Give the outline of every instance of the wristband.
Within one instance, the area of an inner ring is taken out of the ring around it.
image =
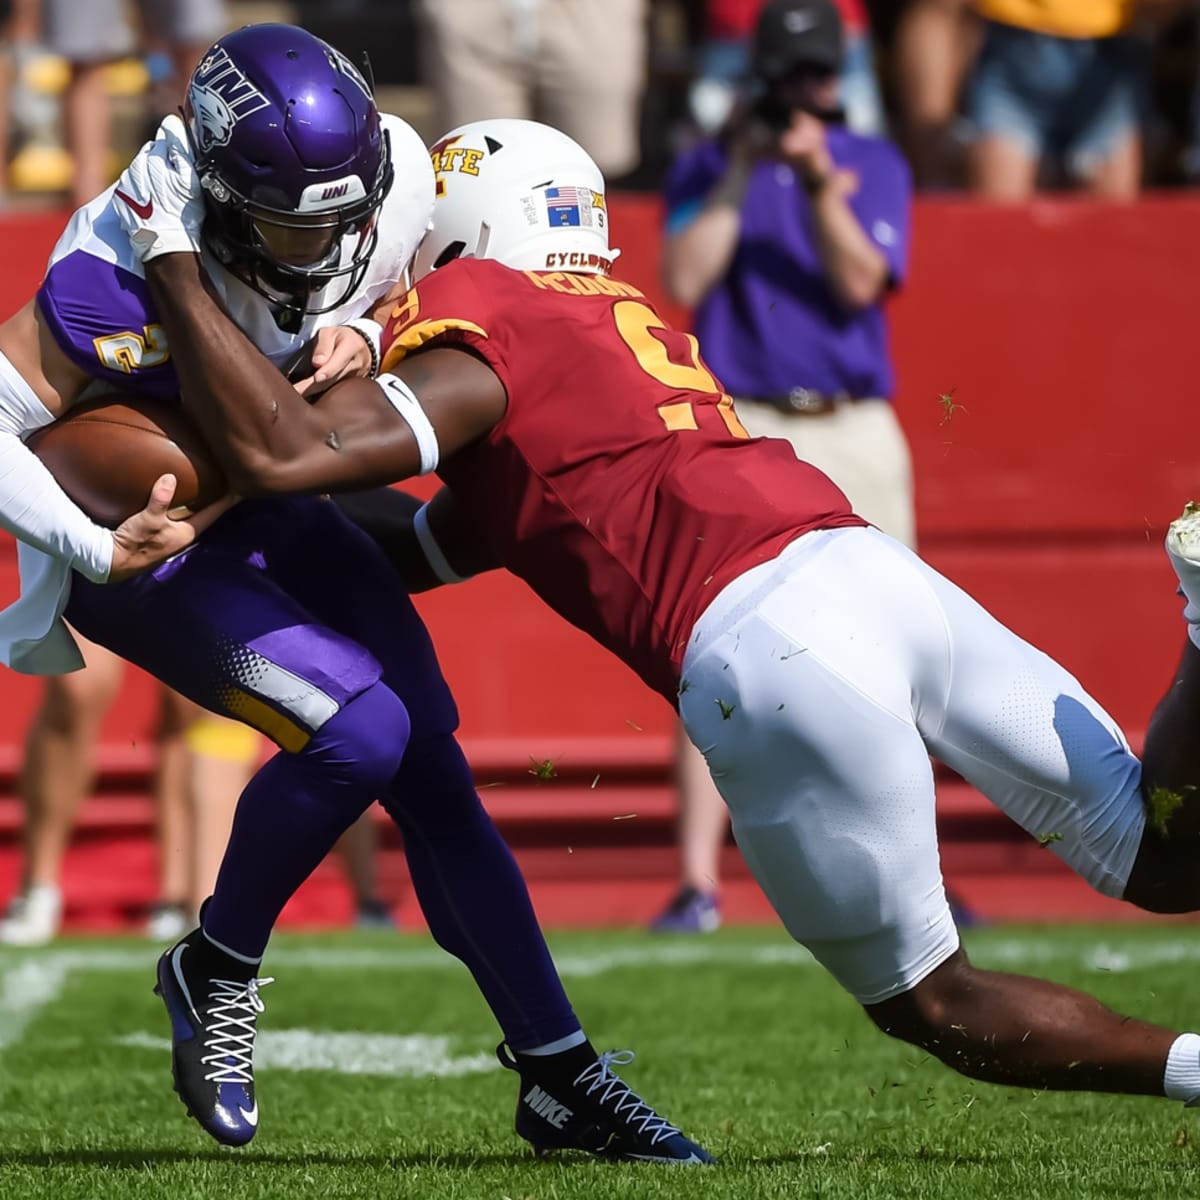
[[[367,378],[374,379],[378,376],[380,364],[380,351],[382,331],[382,326],[377,322],[369,318],[353,318],[344,322],[345,326],[352,329],[360,335],[366,343],[370,353],[371,360]]]

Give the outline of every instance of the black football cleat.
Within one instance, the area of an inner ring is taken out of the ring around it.
[[[255,1136],[259,1121],[252,1062],[257,1019],[264,1007],[258,989],[274,980],[249,977],[247,965],[227,955],[205,940],[199,926],[159,957],[155,993],[162,998],[171,1022],[173,1086],[188,1112],[214,1139],[226,1146],[243,1146]]]
[[[633,1051],[611,1051],[598,1056],[588,1043],[558,1055],[542,1057],[516,1054],[503,1042],[496,1051],[502,1065],[521,1074],[515,1124],[516,1133],[531,1144],[539,1157],[555,1150],[581,1150],[605,1159],[652,1162],[677,1165],[707,1165],[716,1163],[712,1156],[649,1106],[612,1070],[612,1064],[623,1065],[633,1060]]]

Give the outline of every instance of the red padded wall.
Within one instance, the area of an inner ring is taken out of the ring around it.
[[[893,338],[900,379],[899,408],[914,449],[921,537],[926,555],[1025,635],[1063,659],[1135,733],[1167,677],[1181,642],[1178,606],[1160,547],[1165,524],[1200,482],[1200,463],[1189,400],[1198,360],[1191,302],[1200,274],[1200,199],[1154,196],[1132,206],[1102,206],[1065,199],[1018,209],[992,209],[963,201],[923,201],[917,207],[910,284],[893,303]],[[468,739],[503,740],[517,756],[554,757],[581,736],[663,748],[670,714],[626,669],[559,621],[510,578],[485,578],[421,599],[449,676],[458,692]],[[0,227],[7,270],[0,287],[0,314],[15,310],[34,289],[62,218],[11,216]],[[653,197],[615,197],[611,214],[623,275],[658,297],[659,206]],[[0,669],[0,768],[13,760],[37,686]],[[146,737],[152,709],[150,688],[135,676],[109,722],[106,738],[114,753]],[[11,545],[0,543],[0,599],[14,587]],[[939,396],[952,394],[956,409],[949,417]]]

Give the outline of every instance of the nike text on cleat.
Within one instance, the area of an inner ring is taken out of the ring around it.
[[[579,1047],[579,1053],[541,1057],[516,1055],[503,1042],[497,1051],[501,1064],[520,1073],[521,1081],[516,1112],[516,1130],[540,1156],[555,1150],[581,1150],[604,1158],[681,1165],[708,1165],[715,1161],[702,1147],[695,1143],[643,1101],[611,1068],[632,1061],[632,1051],[614,1051],[596,1056],[590,1047]]]
[[[123,201],[141,220],[149,220],[154,210],[153,198],[143,202],[136,201],[120,189],[116,189],[114,193],[116,197]]]
[[[571,1110],[557,1101],[545,1092],[537,1085],[533,1085],[523,1097],[522,1102],[527,1105],[541,1118],[557,1129],[562,1129],[566,1123],[574,1114]]]
[[[264,1007],[258,990],[273,980],[243,977],[247,968],[206,941],[198,927],[158,958],[156,993],[162,998],[170,1019],[172,1040],[172,1072],[175,1089],[188,1112],[216,1141],[232,1146],[244,1145],[254,1137],[260,1120],[253,1079],[253,1051],[257,1020]]]

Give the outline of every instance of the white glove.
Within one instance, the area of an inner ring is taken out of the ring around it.
[[[145,144],[119,178],[114,191],[113,206],[138,258],[144,262],[165,253],[198,253],[204,212],[201,187],[182,120],[173,114],[163,120],[153,141]]]

